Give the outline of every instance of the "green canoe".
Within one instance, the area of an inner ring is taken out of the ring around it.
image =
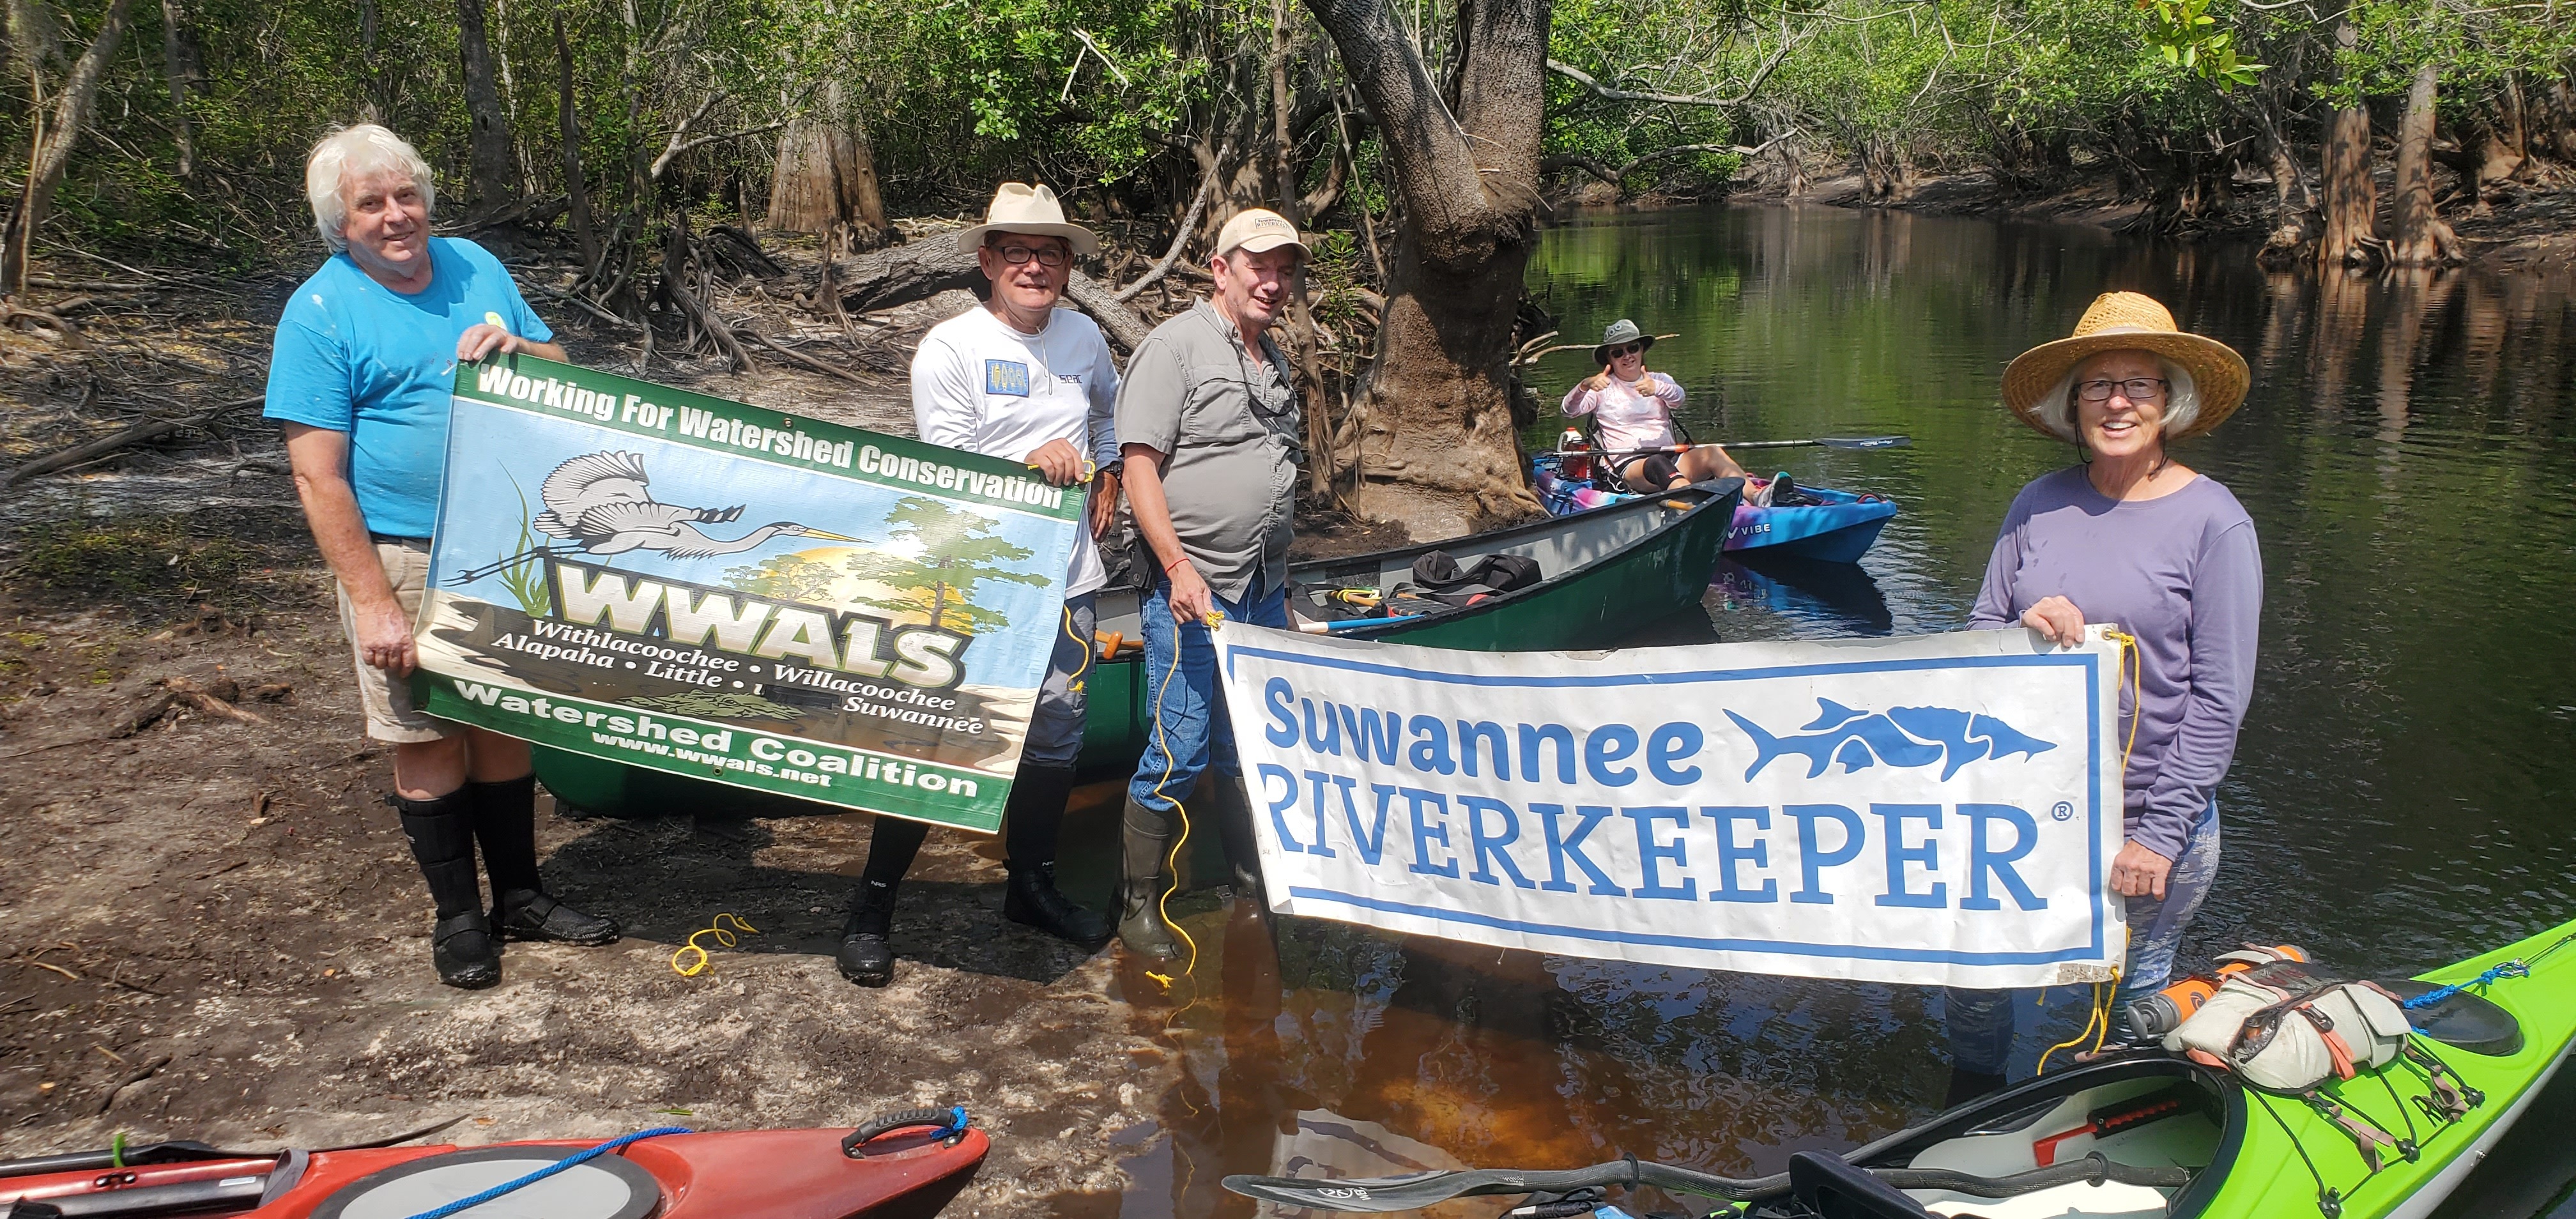
[[[1368,586],[1388,588],[1411,581],[1414,559],[1433,550],[1446,551],[1464,568],[1487,555],[1510,554],[1534,559],[1543,577],[1540,583],[1437,616],[1336,626],[1335,635],[1477,651],[1541,651],[1603,646],[1645,625],[1699,604],[1717,564],[1741,489],[1741,480],[1724,479],[1654,497],[1456,539],[1291,566],[1290,583],[1311,588]],[[1140,652],[1122,652],[1120,659],[1099,663],[1089,677],[1088,717],[1081,765],[1087,770],[1129,765],[1143,750],[1151,716]],[[1098,599],[1097,632],[1140,640],[1139,593],[1105,590]]]
[[[1741,492],[1740,480],[1726,479],[1563,518],[1552,518],[1459,539],[1295,565],[1290,578],[1308,587],[1390,586],[1409,581],[1415,557],[1442,549],[1466,567],[1485,554],[1518,554],[1538,561],[1542,582],[1437,616],[1359,624],[1336,633],[1471,650],[1549,650],[1597,645],[1699,603],[1718,561]],[[542,747],[534,749],[538,777],[561,803],[605,816],[651,815],[676,809],[723,807],[751,816],[838,811],[806,802]],[[1094,771],[1131,766],[1143,748],[1149,715],[1138,651],[1098,664],[1087,680],[1090,694],[1082,766]],[[1100,596],[1097,631],[1141,640],[1137,592],[1106,590]]]
[[[2479,957],[2385,987],[2413,1002],[2409,1056],[2325,1085],[2309,1098],[2257,1091],[2225,1072],[2159,1049],[2131,1051],[2058,1071],[1966,1104],[1851,1152],[1795,1152],[1785,1174],[1732,1180],[1682,1167],[1629,1160],[1564,1171],[1473,1170],[1366,1181],[1228,1177],[1227,1188],[1256,1198],[1318,1210],[1388,1212],[1416,1209],[1447,1198],[1639,1184],[1732,1201],[1743,1219],[1809,1219],[1818,1214],[1886,1219],[1973,1214],[1993,1219],[2081,1216],[2130,1219],[2423,1219],[2451,1194],[2546,1086],[2576,1036],[2576,921]],[[2455,1078],[2465,1110],[2436,1105],[2430,1063]],[[2366,1162],[2359,1139],[2325,1115],[2330,1107],[2373,1135],[2377,1164]],[[1604,1206],[1594,1219],[1626,1213]]]

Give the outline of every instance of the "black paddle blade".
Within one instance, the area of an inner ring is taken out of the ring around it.
[[[1397,1177],[1322,1180],[1236,1175],[1224,1177],[1223,1188],[1241,1195],[1284,1205],[1325,1211],[1379,1213],[1415,1210],[1459,1197],[1489,1194],[1520,1194],[1576,1188],[1592,1182],[1562,1182],[1558,1179],[1589,1175],[1584,1172],[1525,1172],[1509,1170],[1430,1171]],[[1621,1180],[1626,1178],[1626,1165],[1619,1165]]]

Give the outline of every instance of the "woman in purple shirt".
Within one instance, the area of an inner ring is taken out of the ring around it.
[[[2178,331],[2167,309],[2138,293],[2109,293],[2093,302],[2070,337],[2035,348],[2014,361],[2005,375],[2003,400],[2026,424],[2091,452],[2090,461],[2037,478],[2018,494],[2003,523],[1970,624],[1977,629],[2028,628],[2059,644],[2077,643],[2088,621],[2114,624],[2137,639],[2136,695],[2121,728],[2124,745],[2134,736],[2125,776],[2125,843],[2112,864],[2110,884],[2126,901],[2130,940],[2114,1011],[2165,986],[2181,934],[2206,895],[2218,861],[2220,833],[2214,790],[2227,771],[2252,688],[2263,576],[2254,525],[2231,492],[2170,458],[2166,443],[2206,433],[2237,409],[2249,381],[2243,358],[2220,342]],[[2001,1087],[2015,1029],[2009,992],[1950,989],[1946,1002],[1954,1062],[1950,1105]]]

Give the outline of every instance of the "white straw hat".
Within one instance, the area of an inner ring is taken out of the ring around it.
[[[1006,182],[999,187],[989,207],[986,223],[963,230],[957,239],[961,251],[971,255],[983,245],[988,234],[997,232],[1066,238],[1076,255],[1093,256],[1099,252],[1099,242],[1091,230],[1069,223],[1056,196],[1048,186]]]

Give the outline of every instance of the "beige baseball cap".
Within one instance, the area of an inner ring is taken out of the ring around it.
[[[1221,257],[1239,248],[1248,253],[1259,253],[1284,246],[1294,246],[1304,255],[1311,257],[1311,250],[1301,239],[1295,227],[1275,211],[1255,208],[1239,212],[1222,227],[1215,245],[1216,254]]]

